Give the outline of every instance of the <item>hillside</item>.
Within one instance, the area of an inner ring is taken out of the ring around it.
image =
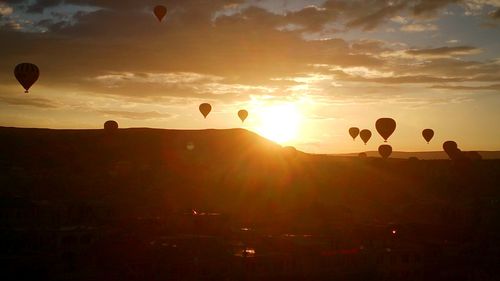
[[[19,197],[56,202],[79,202],[112,206],[120,216],[155,215],[189,209],[207,210],[230,214],[243,220],[271,226],[319,223],[326,217],[342,220],[371,220],[394,221],[411,217],[411,212],[419,208],[409,206],[451,204],[469,205],[478,198],[498,196],[499,177],[500,171],[500,160],[486,160],[464,163],[454,163],[448,160],[423,161],[411,161],[404,159],[357,158],[307,154],[284,148],[243,129],[217,130],[200,130],[122,129],[109,133],[102,130],[64,130],[0,128],[0,196]]]

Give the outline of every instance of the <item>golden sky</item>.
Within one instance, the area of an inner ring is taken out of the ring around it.
[[[267,0],[173,0],[169,1],[77,0],[0,1],[0,126],[67,128],[100,128],[105,120],[114,119],[123,127],[145,127],[185,129],[223,128],[244,127],[286,145],[292,145],[304,151],[318,153],[337,153],[375,150],[384,141],[375,131],[375,120],[380,117],[393,117],[399,126],[388,142],[398,151],[440,150],[444,140],[456,140],[462,150],[500,150],[500,0],[380,0],[364,1],[320,0],[303,1]],[[14,66],[22,62],[32,62],[40,68],[40,78],[27,95],[12,75]],[[367,146],[350,138],[347,131],[352,126],[373,130],[373,136]],[[158,3],[169,8],[165,20],[159,23],[151,12]],[[204,102],[212,103],[213,110],[205,120],[198,110],[198,105]],[[421,136],[423,128],[433,128],[436,134],[429,146]],[[248,109],[249,117],[243,124],[237,117],[238,109]]]

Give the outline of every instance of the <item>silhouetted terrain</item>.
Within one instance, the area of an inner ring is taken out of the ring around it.
[[[312,155],[277,145],[243,129],[190,131],[153,129],[83,130],[63,130],[0,128],[0,203],[4,249],[11,249],[2,256],[11,271],[35,274],[67,280],[195,280],[324,280],[335,277],[351,280],[383,279],[406,280],[405,276],[419,276],[424,280],[440,280],[473,274],[468,280],[476,280],[475,273],[493,279],[499,276],[495,266],[498,261],[500,224],[500,160],[467,161],[363,158]],[[52,261],[34,268],[25,264],[33,264],[32,260]],[[136,266],[139,276],[127,272],[132,263]],[[103,260],[115,262],[108,268],[103,266]],[[54,269],[52,264],[60,264],[61,269]]]
[[[411,152],[393,151],[390,158],[396,158],[407,159],[411,157],[415,157],[422,160],[430,160],[447,159],[450,157],[443,151],[435,151],[415,152]],[[500,159],[500,151],[476,151],[481,155],[483,159]],[[380,157],[378,151],[367,151],[366,153],[368,157]],[[349,153],[347,154],[335,154],[331,156],[350,156],[357,157],[359,153]]]

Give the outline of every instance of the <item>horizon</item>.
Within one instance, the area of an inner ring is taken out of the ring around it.
[[[500,133],[497,123],[500,119],[500,2],[475,0],[457,1],[376,1],[368,3],[326,0],[294,1],[219,0],[210,2],[170,0],[128,2],[112,1],[0,1],[0,33],[2,37],[0,75],[0,126],[63,129],[99,129],[106,120],[116,120],[121,128],[130,127],[188,130],[244,128],[285,146],[293,146],[304,152],[319,154],[342,154],[376,150],[384,141],[375,128],[375,121],[382,117],[394,118],[398,127],[388,141],[395,151],[421,152],[442,151],[444,141],[454,140],[463,151],[500,151]],[[40,68],[40,77],[27,94],[13,75],[14,66],[25,62],[34,63]],[[371,129],[372,137],[366,146],[357,137],[354,142],[347,132],[350,127]],[[163,3],[168,9],[165,19],[158,21],[153,15],[152,6]],[[436,134],[429,145],[420,135],[424,128],[432,128]],[[206,118],[199,113],[198,105],[210,102],[212,110]],[[248,118],[243,122],[236,116],[239,109],[248,110]]]

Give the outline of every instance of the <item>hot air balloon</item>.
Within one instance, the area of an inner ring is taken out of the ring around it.
[[[358,136],[360,131],[359,128],[355,127],[351,127],[350,129],[349,127],[349,133],[350,135],[353,139],[354,141],[357,136]]]
[[[456,159],[456,157],[459,153],[460,152],[458,148],[457,143],[453,141],[447,141],[443,143],[443,150],[446,152],[450,159]]]
[[[392,147],[390,145],[384,144],[385,145],[380,145],[378,149],[379,154],[383,157],[381,158],[387,159],[392,153]]]
[[[424,139],[425,139],[427,143],[429,143],[431,139],[432,139],[434,135],[434,131],[431,129],[425,129],[422,131],[422,135]]]
[[[154,14],[160,23],[162,21],[165,16],[167,12],[167,8],[165,6],[161,5],[158,5],[154,7]]]
[[[36,82],[39,77],[39,68],[35,65],[31,63],[20,63],[15,67],[14,72],[16,78],[23,87],[25,89],[25,93],[28,93],[29,88]]]
[[[118,123],[116,121],[112,120],[109,120],[104,123],[104,130],[107,131],[114,131],[118,129]]]
[[[239,110],[238,113],[238,115],[242,122],[244,122],[248,116],[248,111],[246,110]]]
[[[381,118],[377,120],[375,125],[376,127],[377,132],[383,137],[385,142],[387,142],[387,140],[392,134],[395,130],[396,126],[396,123],[394,119],[390,118]]]
[[[210,104],[206,103],[201,103],[199,107],[199,111],[201,112],[204,117],[205,119],[209,113],[210,113],[212,108]]]
[[[362,139],[365,145],[366,145],[367,141],[368,142],[372,135],[371,131],[367,129],[362,129],[364,130],[361,130],[359,134],[361,139]]]

